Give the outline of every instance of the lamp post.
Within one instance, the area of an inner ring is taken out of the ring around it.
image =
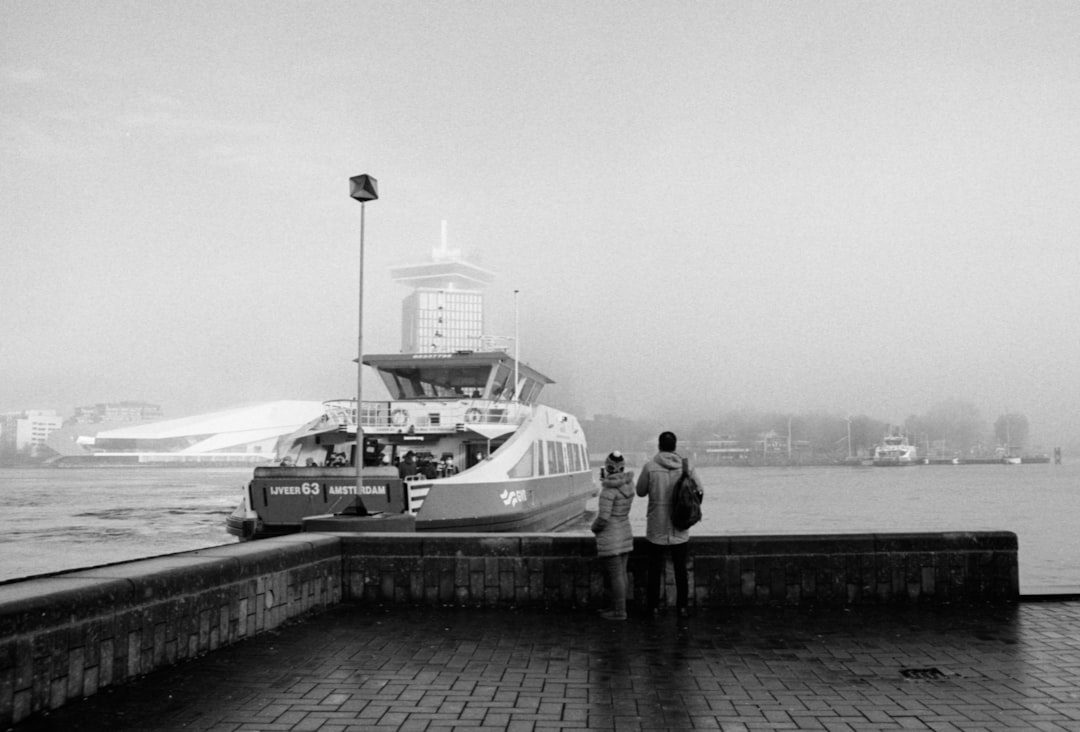
[[[365,207],[366,201],[378,200],[377,180],[367,174],[350,177],[350,196],[361,203],[360,247],[359,254],[359,272],[357,362],[356,442],[354,454],[354,461],[356,473],[356,494],[355,511],[360,515],[368,515],[362,496],[362,485],[364,450],[364,441],[362,427],[363,320]]]

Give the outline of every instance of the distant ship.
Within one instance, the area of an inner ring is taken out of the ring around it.
[[[883,443],[875,448],[872,465],[880,467],[899,467],[922,464],[926,461],[918,457],[916,446],[909,444],[905,435],[901,434],[889,434],[884,437]]]

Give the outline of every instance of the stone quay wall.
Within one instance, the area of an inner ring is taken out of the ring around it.
[[[606,578],[591,535],[547,534],[476,534],[306,533],[148,559],[0,584],[0,728],[161,668],[242,641],[299,616],[343,602],[364,606],[400,603],[475,606],[542,607],[567,611],[606,604]],[[1017,537],[1007,532],[789,536],[696,536],[691,539],[690,582],[692,603],[701,614],[712,608],[740,606],[1014,602],[1018,599]],[[632,600],[644,596],[645,564],[642,539],[637,540],[629,564]],[[675,597],[670,570],[666,596]]]
[[[699,608],[766,605],[829,605],[1014,601],[1018,596],[1017,536],[1010,532],[957,532],[831,535],[739,536],[704,536],[691,538],[689,576],[691,604]],[[358,602],[561,607],[590,607],[604,604],[606,577],[592,537],[561,534],[506,535],[358,534],[342,536],[344,600]],[[645,570],[644,538],[637,538],[628,564],[631,603],[644,596]],[[673,605],[675,583],[668,563],[666,595]]]
[[[159,668],[201,655],[275,627],[296,616],[341,602],[341,556],[338,538],[321,535],[296,535],[264,542],[236,544],[0,584],[0,728],[133,679]]]

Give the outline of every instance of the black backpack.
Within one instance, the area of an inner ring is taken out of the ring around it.
[[[683,470],[675,484],[672,500],[672,524],[678,530],[687,530],[702,519],[701,505],[701,490],[689,472],[687,458],[682,459]]]

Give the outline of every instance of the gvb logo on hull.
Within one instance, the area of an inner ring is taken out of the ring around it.
[[[504,504],[508,506],[515,506],[520,503],[524,503],[527,499],[527,495],[525,490],[512,490],[506,489],[499,495]]]

